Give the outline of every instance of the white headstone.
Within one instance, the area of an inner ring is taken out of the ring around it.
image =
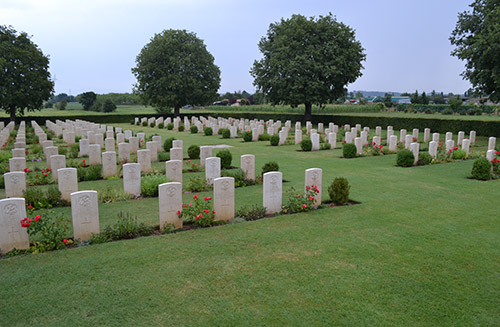
[[[58,147],[54,146],[47,146],[44,151],[46,159],[47,166],[50,167],[50,157],[54,155],[58,155]]]
[[[333,132],[330,132],[328,135],[328,141],[331,147],[331,149],[335,149],[336,147],[336,145],[337,133]]]
[[[182,184],[179,182],[170,182],[168,183],[160,184],[158,188],[159,190],[159,205],[160,227],[161,230],[166,224],[173,224],[176,229],[182,228],[184,222],[179,217],[177,213],[182,211]]]
[[[269,215],[270,214],[278,213],[281,211],[282,201],[282,172],[268,172],[263,175],[263,205]]]
[[[57,170],[58,178],[58,187],[61,194],[61,198],[66,201],[71,201],[71,193],[77,192],[78,188],[77,169],[75,168],[61,168]]]
[[[320,135],[315,133],[311,133],[310,137],[312,144],[312,151],[318,151],[320,148]]]
[[[52,170],[52,179],[55,181],[59,180],[58,179],[58,169],[65,168],[66,168],[66,159],[65,155],[54,155],[50,157],[50,167]]]
[[[463,149],[466,153],[466,158],[468,158],[470,150],[470,140],[468,139],[464,139],[462,142],[462,151]]]
[[[363,153],[363,148],[362,139],[360,137],[356,137],[354,141],[354,143],[356,147],[356,152],[358,155],[362,155]]]
[[[182,148],[172,147],[170,150],[170,160],[178,160],[182,161],[183,159],[183,150]]]
[[[389,151],[394,152],[396,151],[397,147],[397,141],[398,139],[396,135],[391,135],[389,139]]]
[[[139,148],[139,139],[136,137],[130,137],[129,140],[129,147],[130,153],[135,154],[137,154],[137,152]]]
[[[136,163],[128,163],[123,165],[123,174],[124,192],[136,196],[140,196],[141,192],[141,169],[140,164]]]
[[[460,146],[462,145],[462,142],[465,137],[465,132],[461,131],[458,132],[457,145]]]
[[[489,139],[488,146],[488,150],[495,150],[496,142],[496,138],[494,137],[490,137]]]
[[[317,187],[319,192],[318,193],[314,198],[314,205],[320,205],[322,201],[322,169],[318,168],[312,168],[305,170],[305,184],[306,192],[308,187]]]
[[[87,240],[92,236],[92,233],[97,234],[100,232],[99,220],[98,201],[97,191],[79,191],[71,194],[71,205],[74,239]]]
[[[118,158],[121,164],[130,162],[130,157],[129,144],[123,142],[118,144]]]
[[[105,141],[105,151],[109,152],[110,151],[115,151],[115,142],[114,138],[106,138]]]
[[[437,143],[439,143],[440,134],[438,133],[433,133],[432,136],[432,141],[433,141]]]
[[[89,164],[92,165],[97,165],[101,164],[101,146],[98,144],[91,144],[89,147]]]
[[[180,160],[170,160],[165,162],[166,172],[166,176],[169,181],[175,182],[182,183],[182,175],[183,171],[182,166],[182,161]]]
[[[18,249],[25,249],[29,248],[29,239],[27,229],[21,226],[20,221],[26,217],[25,201],[24,198],[10,198],[0,200],[0,250],[2,254],[4,254],[15,248]]]
[[[114,151],[107,151],[102,153],[102,172],[103,178],[105,178],[113,176],[117,176],[117,167],[116,152]]]
[[[24,172],[9,172],[4,174],[3,179],[4,177],[5,191],[5,196],[8,198],[20,198],[24,197],[23,191],[26,191],[26,176]]]
[[[16,157],[14,158],[10,158],[9,161],[10,172],[24,172],[24,171],[26,168],[26,159],[22,157]]]
[[[235,198],[234,185],[234,177],[220,177],[214,179],[214,201],[215,221],[230,221],[234,219]]]
[[[204,167],[206,158],[211,157],[212,155],[212,147],[210,146],[200,146],[200,163],[201,167]]]
[[[429,144],[429,154],[432,158],[436,159],[437,158],[437,154],[438,142],[434,141],[431,141]]]
[[[471,144],[471,145],[475,144],[476,138],[476,131],[470,131],[470,138],[469,136]]]
[[[220,177],[221,165],[221,158],[217,157],[210,157],[206,159],[205,172],[205,176],[208,184],[213,184],[214,179]]]
[[[247,179],[250,180],[255,180],[255,156],[250,154],[245,154],[240,157],[240,162],[241,168],[245,174]]]
[[[87,139],[80,139],[79,142],[79,147],[80,155],[81,157],[90,155],[89,154],[89,140]]]
[[[294,139],[295,137],[294,142],[296,144],[298,144],[302,142],[302,130],[300,129],[296,129],[295,132]]]
[[[430,128],[425,128],[424,131],[424,142],[429,142],[430,140]]]
[[[411,144],[413,141],[413,136],[411,135],[406,135],[405,140],[405,147],[406,149],[410,149],[411,145]]]
[[[151,163],[150,150],[146,149],[142,149],[144,150],[138,150],[137,153],[137,160],[140,165],[142,171],[147,173],[148,172],[151,170]]]
[[[151,162],[157,161],[158,159],[158,153],[157,149],[158,149],[156,142],[153,142],[151,141],[146,143],[146,149],[150,150],[150,156]]]
[[[410,144],[410,149],[412,152],[414,156],[414,165],[416,165],[418,161],[419,157],[419,143],[417,142],[415,142]]]
[[[406,140],[406,136],[407,132],[406,129],[401,129],[400,132],[400,140],[398,140],[402,143],[404,143]]]

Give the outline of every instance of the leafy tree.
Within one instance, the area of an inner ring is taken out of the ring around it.
[[[185,30],[174,30],[170,29],[155,35],[147,45],[141,51],[136,60],[137,66],[131,70],[138,80],[134,90],[141,96],[144,103],[155,106],[159,112],[168,112],[173,106],[175,116],[179,116],[179,109],[185,105],[203,105],[212,102],[217,99],[217,91],[220,86],[220,68],[214,64],[214,58],[208,51],[204,43],[196,35]]]
[[[97,97],[96,93],[95,93],[91,91],[80,94],[77,96],[78,102],[82,104],[84,110],[88,111],[91,110],[97,98]]]
[[[413,94],[412,94],[410,99],[412,104],[416,104],[420,103],[421,98],[419,97],[418,90],[415,90],[417,91]]]
[[[317,20],[313,17],[307,18],[301,15],[294,15],[289,19],[270,24],[266,37],[261,38],[258,46],[263,55],[262,59],[254,62],[250,72],[254,78],[254,84],[259,90],[266,94],[266,99],[273,104],[288,104],[292,106],[305,105],[305,120],[311,120],[312,104],[323,105],[345,95],[347,85],[361,76],[362,63],[366,56],[360,42],[355,39],[355,31],[348,26],[338,21],[330,14],[324,17],[320,16]]]
[[[470,6],[473,11],[465,11],[459,14],[457,24],[450,38],[451,44],[457,47],[452,51],[452,55],[457,57],[462,60],[466,61],[466,66],[462,76],[471,82],[476,92],[487,94],[494,103],[500,101],[500,60],[498,44],[500,43],[500,5],[498,0],[475,0]]]
[[[436,94],[433,98],[432,100],[434,104],[445,104],[445,101],[443,93],[441,92],[440,94]]]
[[[68,103],[66,99],[64,99],[60,101],[56,104],[56,108],[59,110],[66,110],[67,104]]]
[[[25,110],[30,111],[41,110],[44,101],[49,99],[52,95],[54,84],[50,79],[49,64],[49,58],[43,54],[36,44],[31,41],[29,36],[24,32],[18,33],[11,27],[4,26],[0,25],[0,108],[6,111],[10,116],[11,121],[15,121],[16,115],[24,115]]]
[[[105,99],[102,105],[101,111],[105,113],[107,113],[115,111],[117,107],[116,106],[110,99]]]
[[[429,98],[427,96],[425,91],[424,91],[421,96],[420,99],[419,103],[424,104],[429,104]]]
[[[385,93],[383,101],[384,105],[388,108],[389,108],[393,107],[392,96],[392,94],[386,93]]]
[[[462,105],[463,102],[460,96],[456,95],[458,96],[451,97],[449,100],[449,104],[452,110],[456,112]]]

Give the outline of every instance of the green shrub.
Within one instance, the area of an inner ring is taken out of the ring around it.
[[[397,166],[404,167],[409,167],[413,166],[415,159],[413,152],[407,149],[406,149],[399,151],[397,154]]]
[[[342,151],[343,149],[343,157],[346,158],[355,158],[357,155],[357,151],[356,146],[352,143],[344,143],[343,146]]]
[[[3,163],[8,163],[10,158],[12,158],[12,152],[10,151],[0,151],[0,162]]]
[[[173,123],[169,123],[168,125],[167,123],[167,130],[173,130],[174,126],[174,124]]]
[[[425,152],[421,153],[419,153],[419,157],[417,163],[418,166],[428,165],[432,162],[432,158],[429,153]]]
[[[46,191],[46,197],[51,205],[53,206],[57,206],[61,201],[61,197],[62,195],[58,188],[58,186],[52,185],[53,186],[49,186]]]
[[[258,140],[261,141],[267,141],[271,140],[271,136],[268,134],[261,134],[258,136]]]
[[[162,175],[148,175],[150,176],[146,176],[141,179],[141,195],[145,197],[157,197],[158,195],[158,187],[159,185],[167,182],[167,180],[166,176]]]
[[[329,195],[331,200],[336,204],[344,204],[349,201],[349,196],[350,186],[347,179],[343,177],[338,177],[340,178],[335,178],[334,180],[328,188],[328,193]]]
[[[279,135],[272,135],[270,138],[270,145],[273,146],[278,146],[279,144]]]
[[[196,125],[192,125],[190,128],[191,135],[192,134],[194,134],[198,133],[198,127]]]
[[[70,145],[69,157],[71,158],[75,158],[79,157],[79,144],[77,143]]]
[[[210,188],[204,176],[200,176],[196,177],[191,177],[188,182],[186,186],[186,190],[192,192],[201,192],[209,190]]]
[[[224,129],[220,130],[220,132],[221,136],[222,134],[222,138],[227,139],[231,138],[230,137],[230,130],[228,129]]]
[[[198,145],[194,145],[189,146],[188,151],[188,155],[190,159],[199,159],[200,155],[200,148]]]
[[[266,210],[263,206],[259,205],[255,204],[257,205],[246,205],[238,209],[235,213],[235,217],[239,217],[244,219],[247,221],[251,221],[263,218],[266,216]]]
[[[451,108],[448,108],[444,109],[442,112],[441,110],[441,114],[446,115],[451,115],[453,114],[453,110]]]
[[[164,151],[168,153],[172,147],[173,141],[176,139],[173,137],[169,138],[167,138],[164,142],[163,149],[164,147]]]
[[[66,147],[59,147],[58,151],[59,153],[59,155],[65,155],[65,157],[68,152],[68,148]]]
[[[312,141],[309,139],[303,139],[300,144],[302,151],[311,151],[312,149]]]
[[[164,123],[159,123],[158,126],[159,129],[163,129],[164,127]]]
[[[205,136],[211,136],[213,135],[213,131],[211,127],[206,127],[205,126],[204,131]]]
[[[133,118],[130,122],[131,125],[135,125],[135,121]]]
[[[329,143],[322,143],[320,146],[320,150],[330,150],[331,148],[331,144]]]
[[[472,174],[472,178],[480,180],[489,180],[491,177],[491,169],[492,165],[490,161],[486,158],[482,157],[475,160],[473,166],[471,174]]]
[[[120,212],[118,215],[118,219],[116,223],[112,226],[106,226],[103,232],[96,234],[92,234],[89,240],[89,244],[96,244],[108,242],[118,240],[125,239],[129,239],[141,236],[146,236],[151,234],[155,231],[155,227],[149,226],[141,222],[138,222],[137,217],[132,216],[130,213],[126,213]]]
[[[147,121],[144,121],[142,124],[143,127],[147,127],[147,123],[148,125]]]
[[[134,125],[140,126],[141,125],[140,121],[136,121],[138,122]]]
[[[154,128],[155,126],[155,122],[151,122],[150,125],[151,128]]]
[[[269,172],[274,171],[279,171],[279,167],[278,163],[274,161],[272,161],[265,163],[262,167],[262,177],[265,173]]]
[[[246,132],[244,132],[243,135],[243,140],[246,142],[251,142],[252,140],[252,132],[248,131]]]
[[[180,132],[183,132],[185,129],[184,125],[180,124],[178,127],[178,131]]]
[[[462,160],[466,158],[466,151],[461,149],[457,149],[453,151],[452,155],[452,159],[455,160]]]
[[[158,155],[158,160],[161,161],[168,161],[170,157],[170,154],[166,152],[159,152]]]
[[[112,202],[120,201],[129,200],[133,198],[133,195],[117,189],[110,186],[107,186],[103,189],[99,190],[98,195],[98,199],[100,203],[114,203]]]
[[[25,218],[21,221],[21,227],[26,228],[31,240],[36,240],[27,251],[31,253],[40,253],[53,250],[65,248],[67,243],[70,243],[65,238],[68,232],[69,219],[62,216],[51,211],[42,215],[36,215],[33,219]]]
[[[220,151],[215,155],[220,158],[221,158],[221,168],[224,169],[229,169],[231,166],[232,159],[232,155],[230,151],[226,149]]]
[[[102,165],[92,165],[94,166],[78,167],[77,170],[78,180],[81,181],[90,181],[102,179]]]

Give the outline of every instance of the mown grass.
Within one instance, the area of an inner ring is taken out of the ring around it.
[[[298,151],[299,146],[270,147],[268,142],[242,143],[240,138],[231,140],[147,128],[122,124],[116,126],[184,139],[185,154],[189,144],[232,144],[233,165],[239,166],[239,155],[247,153],[256,154],[257,174],[265,162],[273,160],[278,162],[286,180],[284,188],[304,186],[304,169],[315,167],[323,168],[323,200],[327,199],[327,185],[337,176],[347,177],[351,185],[351,198],[362,203],[354,206],[328,208],[304,214],[291,215],[161,236],[149,237],[0,260],[0,315],[3,326],[129,326],[257,326],[289,325],[294,326],[496,326],[500,320],[500,238],[500,216],[497,209],[499,181],[480,182],[468,179],[473,162],[467,161],[403,169],[394,166],[395,155],[342,160],[340,150],[303,153]],[[101,228],[114,222],[118,211],[128,211],[150,224],[158,224],[158,203],[156,198],[99,205]],[[262,202],[262,185],[236,189],[236,206]],[[121,180],[79,183],[80,189],[98,189],[107,185],[122,188]],[[486,140],[479,137],[480,145],[476,150],[484,148]],[[188,200],[193,194],[185,194],[183,199]],[[70,208],[57,208],[64,213]]]

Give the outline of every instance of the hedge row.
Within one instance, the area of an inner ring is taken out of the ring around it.
[[[385,127],[389,125],[393,126],[395,130],[404,129],[410,130],[414,128],[418,128],[422,131],[426,128],[430,128],[432,132],[437,132],[441,133],[450,132],[457,133],[462,130],[467,133],[474,129],[480,136],[493,136],[500,137],[500,121],[461,120],[455,119],[444,119],[412,117],[378,117],[354,115],[340,115],[314,114],[312,120],[313,125],[321,122],[325,124],[332,122],[338,125],[350,124],[351,126],[358,124],[372,128],[379,126]],[[204,116],[222,117],[226,118],[230,117],[238,119],[240,118],[266,120],[272,119],[275,121],[280,120],[283,122],[290,119],[294,124],[297,120],[303,122],[303,114],[278,113],[274,114],[270,113],[253,113],[235,112],[227,113],[223,112],[211,113],[194,113],[182,114],[179,117]],[[104,124],[129,123],[138,115],[94,115],[90,116],[78,115],[61,118],[74,120],[79,119]],[[36,120],[38,124],[45,124],[45,120],[54,121],[62,117],[26,117],[25,121]],[[139,116],[148,118],[153,117],[173,117],[173,114],[145,114]],[[7,123],[9,118],[2,119]]]

